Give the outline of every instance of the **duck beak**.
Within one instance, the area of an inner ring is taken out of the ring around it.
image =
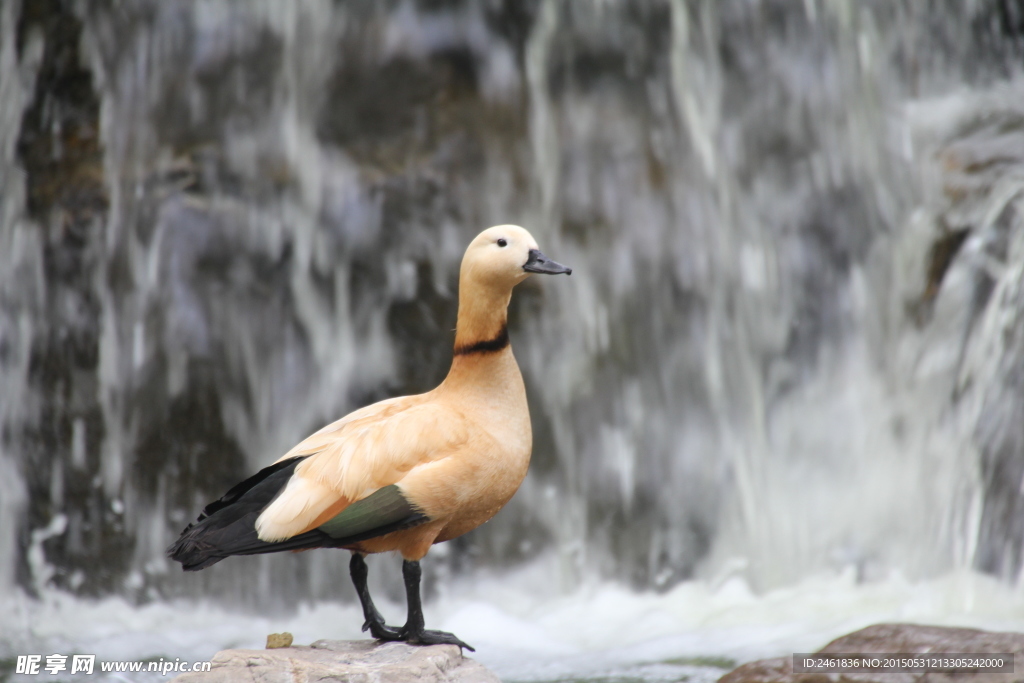
[[[532,249],[528,251],[529,256],[527,262],[523,265],[523,269],[528,272],[543,274],[563,274],[571,275],[572,269],[549,259],[539,249]]]

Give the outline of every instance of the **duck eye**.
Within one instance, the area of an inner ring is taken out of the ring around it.
[[[503,238],[499,238],[497,241],[497,245],[500,247],[506,247],[507,245],[507,241]]]

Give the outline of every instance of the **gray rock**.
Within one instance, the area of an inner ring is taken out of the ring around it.
[[[719,679],[719,683],[943,683],[951,681],[969,681],[973,683],[1007,683],[1024,681],[1024,634],[908,624],[877,624],[838,638],[818,651],[831,654],[932,653],[1013,653],[1015,658],[1015,673],[929,672],[850,673],[837,674],[813,673],[794,673],[792,656],[754,661],[739,667]]]
[[[173,679],[173,683],[313,683],[500,683],[498,677],[478,662],[462,655],[460,648],[454,645],[412,646],[402,643],[379,643],[371,640],[349,641],[318,640],[308,647],[300,646],[267,650],[232,649],[219,652],[212,658],[213,670],[205,673],[187,673]]]

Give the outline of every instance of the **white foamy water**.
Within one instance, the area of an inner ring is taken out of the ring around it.
[[[451,630],[478,649],[474,656],[508,681],[547,681],[629,675],[647,680],[714,680],[725,672],[727,664],[818,649],[837,636],[880,622],[909,622],[1003,630],[1024,630],[1024,595],[1007,584],[974,572],[957,572],[923,581],[910,581],[896,573],[882,580],[858,584],[854,568],[838,574],[813,576],[791,586],[756,596],[741,578],[684,582],[665,594],[635,592],[608,582],[590,582],[563,596],[542,588],[552,569],[542,560],[512,575],[479,576],[463,582],[452,582],[426,606],[428,626]],[[286,617],[234,612],[188,601],[161,602],[135,607],[118,598],[90,601],[53,591],[37,601],[20,595],[7,598],[2,608],[8,616],[0,627],[0,657],[30,653],[95,654],[100,661],[155,659],[205,660],[223,648],[263,648],[267,633],[289,631],[297,644],[308,644],[318,639],[360,639],[361,614],[357,606],[326,603],[302,607]],[[379,606],[391,623],[404,617],[404,606],[381,599]]]

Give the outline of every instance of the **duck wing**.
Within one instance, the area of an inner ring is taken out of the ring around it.
[[[424,395],[386,401],[356,412],[322,429],[289,451],[285,458],[303,457],[281,492],[262,512],[255,523],[259,538],[265,541],[280,541],[301,534],[334,520],[356,501],[362,501],[383,488],[397,484],[400,492],[402,479],[414,468],[448,457],[458,451],[467,441],[472,429],[464,415],[450,407],[430,400]],[[339,534],[344,525],[337,521],[332,521],[332,534]]]
[[[232,555],[247,555],[322,547],[343,547],[427,522],[430,518],[404,495],[399,483],[409,471],[421,465],[441,460],[459,449],[468,438],[470,428],[463,414],[418,396],[385,401],[357,411],[311,435],[276,462],[232,488],[222,498],[207,505],[195,523],[188,526],[167,553],[187,570],[202,569]]]
[[[326,547],[345,547],[364,540],[422,524],[430,519],[405,499],[395,484],[383,487],[364,499],[350,505],[322,526],[277,542],[267,542],[258,537],[255,524],[259,514],[284,487],[298,465],[304,458],[300,456],[268,467],[230,490],[224,497],[206,506],[198,519],[184,530],[178,540],[168,548],[168,557],[181,563],[185,571],[200,570],[233,555],[248,555]]]

